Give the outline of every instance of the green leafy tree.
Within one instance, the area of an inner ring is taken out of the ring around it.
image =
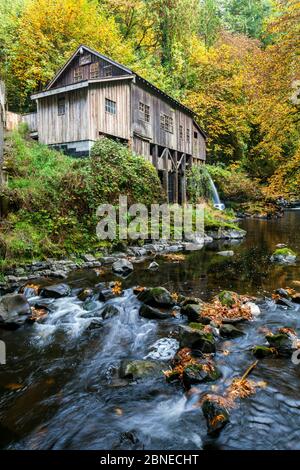
[[[215,0],[201,0],[200,17],[199,15],[200,23],[200,35],[204,40],[206,46],[211,47],[215,42],[218,37],[222,24],[220,16],[220,8],[218,2]]]

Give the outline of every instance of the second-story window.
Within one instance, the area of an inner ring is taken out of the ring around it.
[[[82,67],[76,67],[74,70],[74,82],[78,82],[83,80],[83,71]]]
[[[163,129],[165,131],[173,134],[174,132],[174,122],[172,117],[162,113],[161,116],[161,129]]]
[[[90,77],[91,79],[95,79],[99,78],[100,75],[99,62],[95,62],[90,65]]]
[[[104,66],[103,71],[104,78],[105,77],[111,77],[112,75],[112,65],[106,65],[108,66]]]
[[[144,102],[139,102],[139,111],[140,119],[141,119],[148,123],[150,122],[150,106],[143,103]]]
[[[187,143],[190,143],[190,130],[188,127],[186,130],[186,137]]]
[[[105,111],[110,114],[116,115],[116,102],[109,99],[105,98]]]
[[[183,140],[183,126],[181,125],[179,125],[179,139],[182,140]]]
[[[195,130],[194,135],[194,139],[198,139],[198,134]]]
[[[58,97],[57,105],[58,115],[60,115],[60,116],[65,114],[66,105],[65,98],[64,96],[59,96],[61,97]]]

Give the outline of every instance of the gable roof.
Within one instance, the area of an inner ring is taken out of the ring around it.
[[[125,66],[119,63],[91,48],[87,46],[82,44],[77,49],[74,53],[61,69],[57,73],[53,78],[48,84],[45,90],[46,91],[50,90],[59,78],[71,63],[77,55],[77,54],[83,50],[85,50],[90,53],[107,62],[112,65],[117,67],[123,71],[124,75],[128,75],[135,76],[140,82],[153,90],[157,93],[161,95],[172,103],[177,107],[181,108],[187,113],[191,115],[194,120],[195,124],[205,139],[207,136],[203,129],[196,123],[195,118],[197,115],[194,111],[184,105],[148,81],[132,70]],[[32,96],[38,96],[36,94]]]

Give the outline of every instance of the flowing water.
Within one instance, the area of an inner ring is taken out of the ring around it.
[[[210,183],[211,187],[212,194],[212,198],[214,205],[214,207],[220,210],[224,210],[225,208],[225,207],[224,203],[221,202],[217,188],[212,178],[209,176]]]
[[[160,268],[156,273],[147,271],[148,262],[137,264],[133,274],[123,282],[124,296],[108,301],[119,308],[119,315],[105,321],[103,327],[91,330],[88,326],[103,304],[97,301],[82,303],[76,297],[77,289],[99,284],[99,276],[93,271],[75,272],[67,279],[73,290],[72,297],[55,300],[45,323],[30,325],[13,332],[1,332],[1,338],[7,344],[7,366],[0,366],[0,439],[2,448],[17,449],[120,449],[128,448],[173,449],[300,449],[299,431],[300,427],[300,365],[294,365],[290,359],[262,359],[252,374],[252,379],[266,382],[266,386],[258,390],[256,394],[240,402],[239,406],[231,412],[231,420],[217,439],[207,437],[205,420],[200,407],[195,407],[195,398],[185,394],[180,384],[167,384],[163,375],[129,383],[117,380],[115,372],[122,359],[161,358],[165,370],[177,344],[171,333],[186,319],[178,317],[168,320],[149,321],[138,316],[139,303],[131,290],[134,285],[163,285],[171,291],[209,299],[224,288],[256,296],[262,312],[258,318],[241,326],[245,334],[242,338],[219,342],[215,359],[224,376],[213,386],[214,391],[222,392],[235,376],[240,376],[254,360],[249,348],[265,341],[261,327],[290,326],[300,332],[300,309],[296,307],[290,310],[275,305],[271,300],[272,291],[279,287],[292,286],[294,280],[300,280],[300,264],[284,266],[270,264],[269,258],[277,243],[285,243],[300,254],[300,211],[290,211],[282,219],[272,221],[246,220],[241,224],[249,232],[245,240],[237,244],[219,243],[187,256],[185,261],[178,263],[159,260]],[[236,256],[228,258],[217,255],[218,250],[228,248],[234,250]],[[198,386],[201,393],[212,391],[212,384]],[[108,275],[106,280],[115,280],[114,275]],[[130,439],[128,432],[134,433],[135,439]],[[159,339],[158,348],[152,349]],[[33,295],[28,289],[27,296]]]

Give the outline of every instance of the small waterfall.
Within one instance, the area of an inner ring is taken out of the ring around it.
[[[224,210],[225,208],[225,207],[224,203],[221,202],[218,191],[212,178],[209,175],[209,178],[211,186],[212,194],[212,198],[214,205],[215,208],[220,210]]]

